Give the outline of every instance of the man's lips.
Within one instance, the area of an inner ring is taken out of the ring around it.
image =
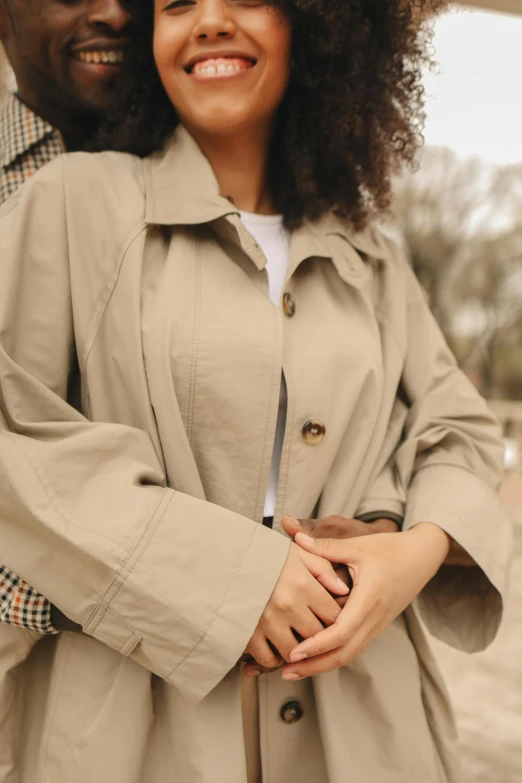
[[[124,44],[120,42],[105,42],[107,43],[85,44],[83,46],[74,48],[70,53],[73,58],[89,65],[119,66],[125,61],[126,48]]]

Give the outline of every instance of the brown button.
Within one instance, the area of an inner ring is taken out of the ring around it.
[[[293,317],[296,311],[296,307],[294,299],[290,293],[286,292],[283,296],[283,310],[284,314],[288,317]]]
[[[280,712],[280,716],[283,721],[288,724],[292,724],[298,722],[303,716],[304,710],[300,702],[296,701],[292,701],[283,705]]]
[[[326,430],[324,423],[316,420],[308,420],[303,427],[302,432],[303,437],[306,443],[310,445],[314,445],[320,442],[324,438]]]

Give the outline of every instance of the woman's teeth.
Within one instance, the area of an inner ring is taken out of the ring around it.
[[[77,53],[77,57],[83,62],[91,64],[117,64],[122,63],[124,58],[122,50],[104,51],[82,51]]]
[[[218,59],[211,59],[197,62],[192,69],[192,74],[203,77],[209,77],[226,75],[230,75],[244,71],[252,67],[253,63],[244,59],[234,58],[222,58]]]

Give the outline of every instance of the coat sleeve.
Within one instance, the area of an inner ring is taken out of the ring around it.
[[[208,695],[240,658],[278,579],[288,554],[289,540],[233,512],[168,488],[163,469],[148,433],[128,426],[89,421],[67,401],[68,380],[76,349],[74,315],[72,310],[67,217],[62,160],[45,167],[0,212],[0,559],[96,639],[138,662],[196,701]]]
[[[444,566],[417,599],[417,607],[430,632],[443,641],[457,648],[470,652],[483,650],[495,637],[502,615],[502,597],[506,588],[512,549],[512,525],[496,494],[503,471],[503,444],[498,424],[485,403],[467,378],[459,369],[427,305],[424,294],[409,264],[404,260],[401,265],[406,281],[407,293],[406,349],[401,388],[409,404],[402,441],[395,455],[396,482],[406,496],[404,531],[423,521],[435,523],[451,536],[473,559],[478,567]]]
[[[392,519],[401,530],[404,522],[405,497],[404,493],[398,485],[396,479],[395,464],[393,458],[382,470],[365,495],[354,516],[358,520],[369,523],[382,518]]]
[[[395,521],[401,529],[404,522],[407,488],[401,481],[396,468],[396,450],[400,442],[403,431],[407,413],[407,404],[397,395],[393,405],[384,442],[381,449],[378,462],[375,467],[373,476],[354,516],[362,521],[369,522],[379,518],[386,517]]]

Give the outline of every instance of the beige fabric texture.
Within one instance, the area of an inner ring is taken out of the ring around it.
[[[455,365],[408,265],[393,244],[371,228],[357,236],[332,214],[293,233],[287,286],[297,306],[290,319],[269,302],[265,259],[229,201],[221,196],[210,166],[191,137],[180,128],[163,152],[144,160],[116,153],[66,155],[43,169],[0,209],[0,535],[2,560],[84,628],[85,635],[64,634],[42,640],[18,628],[0,627],[0,783],[246,783],[238,662],[279,577],[290,545],[279,524],[283,510],[302,517],[360,513],[387,507],[405,513],[405,528],[427,520],[441,526],[470,553],[481,568],[443,569],[412,607],[347,667],[305,682],[284,682],[278,673],[259,678],[259,744],[264,783],[369,783],[453,783],[459,779],[455,729],[445,690],[420,624],[420,615],[438,638],[467,651],[484,649],[498,630],[511,546],[510,527],[494,493],[501,473],[502,447],[498,427],[483,401]],[[273,531],[261,526],[283,371],[288,386],[288,413]],[[303,718],[290,726],[280,721],[280,708],[291,699],[302,702]],[[327,436],[310,446],[301,433],[310,418],[324,422]]]

